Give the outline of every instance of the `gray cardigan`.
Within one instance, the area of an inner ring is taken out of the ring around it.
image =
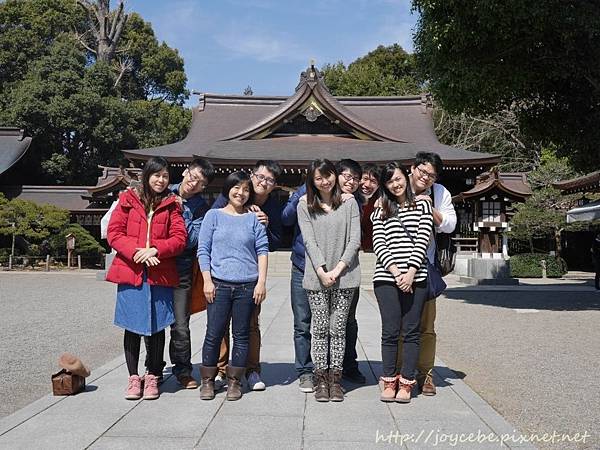
[[[326,271],[332,270],[340,260],[348,266],[341,274],[332,288],[356,288],[360,286],[361,276],[358,255],[360,244],[360,217],[358,205],[354,199],[346,200],[337,210],[333,210],[328,213],[311,215],[304,197],[297,205],[298,222],[306,249],[306,262],[303,283],[303,287],[308,290],[326,290],[315,272],[318,267],[325,266]]]

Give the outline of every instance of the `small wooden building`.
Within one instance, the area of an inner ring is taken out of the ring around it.
[[[502,173],[495,170],[477,176],[475,185],[469,190],[452,197],[458,216],[457,235],[456,239],[459,247],[468,245],[470,241],[477,244],[471,248],[474,252],[484,254],[508,254],[506,231],[510,230],[510,219],[514,213],[513,203],[522,202],[532,194],[531,188],[527,181],[525,173]]]

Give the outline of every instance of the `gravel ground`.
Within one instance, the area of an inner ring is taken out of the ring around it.
[[[570,443],[537,443],[537,447],[546,449],[583,448],[600,448],[598,420],[600,415],[600,385],[597,379],[598,363],[600,359],[600,294],[590,290],[574,292],[559,292],[565,286],[557,286],[557,291],[501,292],[469,291],[453,289],[447,290],[447,298],[438,299],[436,327],[438,336],[437,354],[451,369],[465,376],[463,380],[524,434],[565,433],[573,435],[587,431],[592,437],[577,445]]]
[[[0,417],[4,417],[51,392],[51,374],[59,370],[57,359],[62,352],[68,351],[77,355],[92,369],[98,367],[120,355],[122,351],[122,332],[112,324],[116,288],[113,284],[95,280],[95,271],[42,273],[24,272],[0,272],[0,326],[2,339],[0,339],[0,356],[4,369],[0,391]]]

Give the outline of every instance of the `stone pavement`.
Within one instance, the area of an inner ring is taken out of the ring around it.
[[[250,449],[285,449],[452,448],[499,448],[498,435],[518,439],[521,434],[441,362],[436,360],[435,380],[439,388],[436,397],[416,396],[409,405],[380,403],[377,379],[381,372],[379,312],[372,292],[367,285],[362,291],[357,313],[360,328],[358,350],[361,370],[369,379],[364,386],[346,384],[346,397],[343,403],[316,403],[312,395],[299,392],[293,363],[292,316],[289,301],[289,277],[270,277],[268,297],[261,314],[263,378],[267,385],[266,392],[247,392],[239,402],[226,402],[224,392],[219,393],[214,401],[200,401],[198,390],[180,390],[174,377],[167,375],[162,387],[160,399],[155,401],[128,401],[122,398],[128,374],[122,355],[100,368],[93,368],[86,391],[71,397],[46,396],[0,421],[0,448],[13,449],[23,448],[104,449],[138,448],[211,449],[245,448]],[[205,312],[192,317],[194,375],[198,378],[201,344],[205,327]],[[533,448],[527,444],[508,442],[508,448]]]

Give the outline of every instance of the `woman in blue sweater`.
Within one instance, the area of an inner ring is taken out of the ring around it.
[[[233,337],[233,349],[230,363],[227,367],[227,377],[228,381],[227,400],[238,400],[241,396],[241,379],[245,371],[247,355],[250,318],[256,305],[260,305],[266,296],[266,280],[269,244],[265,226],[258,221],[256,214],[246,211],[246,206],[252,203],[253,189],[250,178],[246,173],[239,171],[231,174],[226,178],[222,191],[228,202],[225,207],[208,211],[203,220],[198,239],[198,259],[204,282],[204,291],[207,301],[207,329],[203,346],[201,373],[202,378],[201,399],[209,400],[214,398],[214,379],[218,371],[217,366],[221,342],[231,317]]]

